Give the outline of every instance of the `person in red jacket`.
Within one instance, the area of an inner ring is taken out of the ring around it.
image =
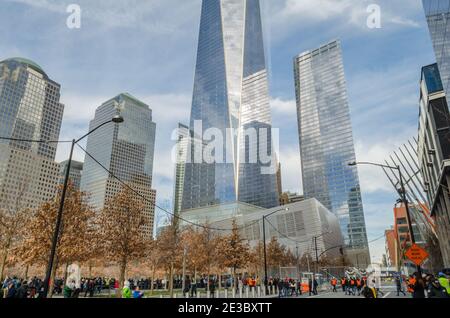
[[[336,278],[332,278],[331,282],[332,288],[332,292],[337,292],[336,288],[337,284],[337,280]]]

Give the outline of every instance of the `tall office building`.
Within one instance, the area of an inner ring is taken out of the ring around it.
[[[75,189],[80,190],[82,172],[83,170],[83,164],[84,163],[73,160],[71,162],[71,166],[69,174],[69,178],[73,185]],[[65,161],[61,162],[59,165],[60,168],[59,173],[59,184],[63,186],[65,178],[67,172],[68,160]]]
[[[315,198],[336,215],[339,219],[343,236],[347,246],[347,254],[354,264],[370,264],[367,236],[357,168],[347,165],[355,160],[355,154],[343,63],[340,45],[340,41],[334,41],[317,49],[300,54],[294,60],[298,118],[304,194],[306,199]]]
[[[174,186],[174,212],[177,216],[181,211],[184,186],[185,172],[186,159],[188,154],[189,138],[190,136],[189,131],[189,127],[180,123],[179,124],[177,133],[178,135],[176,149],[175,179]]]
[[[450,98],[449,100],[450,93],[449,88],[450,90],[450,0],[422,0],[423,5],[429,28],[429,30],[432,41],[437,63],[439,69],[444,91],[446,95],[447,105],[450,105]]]
[[[199,143],[191,142],[191,147],[197,146],[188,159],[185,171],[182,211],[210,205],[230,203],[238,201],[268,208],[278,206],[278,198],[275,155],[272,150],[271,116],[270,111],[267,73],[265,59],[259,0],[203,0],[190,124],[191,135],[203,141]],[[195,154],[203,149],[207,149],[217,141],[202,140],[203,135],[212,128],[220,132],[223,138],[223,146],[215,149],[216,160],[212,162],[204,159],[195,160]],[[271,158],[270,162],[263,160],[262,153]],[[195,123],[201,123],[201,128],[195,130]]]
[[[15,139],[54,141],[58,140],[63,115],[64,107],[60,102],[60,85],[49,78],[42,68],[32,61],[21,58],[12,58],[0,62],[0,136]],[[0,140],[0,208],[16,210],[27,208],[35,208],[43,202],[53,199],[57,189],[59,165],[55,161],[57,143],[41,143],[22,141]]]
[[[153,235],[154,208],[156,193],[152,188],[152,178],[156,124],[152,120],[152,111],[148,105],[125,93],[117,96],[102,104],[96,111],[95,117],[90,124],[90,130],[120,114],[125,120],[119,125],[113,124],[107,125],[89,135],[87,143],[87,152],[115,175],[147,199],[143,202],[145,206],[145,214],[150,222],[144,230],[146,234]],[[87,154],[85,158],[83,174],[81,180],[81,190],[90,194],[90,203],[97,209],[103,208],[106,202],[123,189],[123,185],[115,178],[106,171]]]
[[[422,68],[422,73],[420,91],[419,129],[418,144],[418,160],[425,190],[430,207],[431,215],[435,221],[437,235],[440,242],[441,253],[445,266],[450,267],[450,247],[448,243],[450,239],[450,195],[448,189],[450,185],[450,141],[448,137],[450,132],[450,114],[444,89],[437,65],[433,64]]]

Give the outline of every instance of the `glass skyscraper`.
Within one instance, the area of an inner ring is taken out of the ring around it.
[[[176,159],[175,174],[174,191],[173,202],[174,212],[177,216],[181,212],[183,195],[185,174],[186,159],[188,154],[189,138],[189,127],[180,123],[179,123],[177,132],[178,136],[176,148]]]
[[[347,248],[347,254],[354,264],[370,264],[367,235],[357,168],[349,166],[348,163],[355,161],[355,154],[343,63],[339,41],[334,41],[317,49],[303,53],[294,59],[294,68],[296,88],[298,118],[304,194],[307,199],[314,198],[318,200],[338,217],[343,235]]]
[[[450,105],[450,94],[449,90],[450,86],[450,23],[450,0],[422,0],[427,20],[435,54],[445,94],[446,94],[447,104]]]
[[[152,188],[152,178],[156,124],[152,120],[152,110],[147,105],[126,93],[117,96],[102,104],[96,111],[95,117],[90,124],[90,130],[112,119],[115,115],[119,114],[124,118],[124,122],[119,125],[111,124],[105,126],[89,135],[87,143],[87,152],[91,155],[116,176],[147,199],[145,203],[145,214],[149,219],[149,225],[143,230],[149,235],[153,235],[154,208],[156,193]],[[86,154],[81,181],[81,190],[87,192],[90,196],[90,203],[97,209],[103,208],[106,202],[123,189],[123,185]]]
[[[64,107],[60,102],[60,85],[49,78],[42,68],[33,61],[22,58],[12,58],[0,62],[0,136],[17,139],[54,141],[59,139],[60,129],[63,115]],[[58,143],[41,143],[21,141],[0,140],[0,208],[13,209],[35,208],[43,202],[53,199],[57,189],[59,165],[54,161]]]
[[[263,173],[264,168],[275,165],[272,144],[271,120],[267,77],[259,0],[203,0],[190,124],[192,140],[200,140],[196,147],[205,149],[212,144],[210,140],[202,140],[203,134],[212,127],[221,132],[224,139],[223,148],[215,150],[216,160],[223,149],[223,160],[217,160],[212,163],[204,160],[194,161],[195,150],[191,152],[186,164],[182,205],[182,211],[211,205],[229,203],[238,201],[268,208],[278,205],[278,197],[276,175],[276,166],[273,173]],[[273,159],[270,164],[260,159],[260,153],[265,153]],[[257,131],[257,138],[250,138],[248,131]],[[195,123],[201,121],[201,131],[195,131]],[[191,141],[191,148],[196,143]]]

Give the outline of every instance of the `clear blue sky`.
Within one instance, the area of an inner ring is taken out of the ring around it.
[[[72,138],[85,132],[96,108],[104,101],[122,92],[128,92],[147,103],[153,109],[157,130],[156,156],[154,167],[154,186],[158,192],[158,201],[166,205],[172,196],[174,167],[168,163],[172,146],[171,134],[178,122],[188,122],[192,92],[201,4],[201,0],[94,0],[2,0],[0,4],[0,60],[15,56],[27,57],[40,64],[50,77],[62,85],[62,101],[66,106],[61,138]],[[342,41],[356,150],[358,160],[382,161],[391,151],[417,134],[420,68],[435,61],[420,0],[261,0],[268,64],[270,68],[270,79],[274,127],[281,127],[281,162],[283,166],[283,185],[285,190],[302,191],[292,61],[295,55],[337,38]],[[369,239],[378,238],[393,222],[392,208],[396,198],[382,171],[361,166],[360,175]],[[82,11],[82,28],[75,30],[66,28],[66,7],[72,3],[80,4]],[[367,6],[374,3],[381,6],[381,29],[367,28]],[[372,255],[379,261],[384,251],[384,239],[371,244]],[[68,156],[68,149],[61,146],[56,159],[63,160]],[[83,159],[82,153],[76,153],[77,159]]]

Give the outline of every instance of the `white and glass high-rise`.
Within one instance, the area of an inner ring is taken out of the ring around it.
[[[450,105],[450,90],[449,92],[450,84],[450,0],[422,0],[423,5],[429,28],[429,30],[432,41],[437,63],[441,77],[444,90],[447,100],[447,104]]]
[[[60,101],[60,85],[49,78],[42,68],[33,61],[22,58],[12,58],[0,62],[0,136],[17,140],[0,140],[0,208],[13,210],[29,208],[35,208],[43,202],[53,199],[57,189],[59,165],[54,161],[58,143],[19,141],[17,139],[28,140],[56,141],[59,137],[64,108]]]
[[[144,212],[149,221],[144,231],[148,235],[153,235],[153,225],[156,193],[152,188],[152,178],[156,124],[152,120],[152,111],[149,106],[128,94],[124,93],[117,96],[102,104],[96,111],[95,117],[90,123],[90,130],[112,119],[115,115],[120,114],[125,120],[120,125],[114,124],[107,125],[89,135],[86,148],[87,152],[111,172],[111,174],[103,168],[88,155],[85,156],[81,185],[81,190],[87,192],[90,196],[90,203],[97,209],[103,208],[106,202],[123,189],[122,183],[113,176],[115,176],[147,199],[143,202],[145,206]]]
[[[315,50],[304,52],[294,59],[297,105],[304,194],[307,199],[314,198],[318,200],[338,217],[343,235],[347,248],[347,253],[353,263],[361,265],[370,263],[367,235],[357,168],[347,165],[355,160],[355,154],[353,138],[340,43],[339,41],[334,41]]]
[[[211,127],[220,131],[224,139],[223,148],[223,160],[211,163],[204,160],[200,162],[194,160],[194,150],[190,155],[186,164],[182,205],[182,211],[212,205],[229,203],[238,201],[268,208],[278,205],[276,170],[272,173],[262,173],[263,168],[267,166],[259,156],[264,152],[274,160],[268,85],[259,0],[203,0],[200,27],[194,88],[190,122],[190,128],[193,139],[200,139]],[[258,138],[250,138],[244,131],[257,131]],[[201,131],[194,132],[195,122],[202,122]],[[204,149],[210,145],[210,141],[203,140],[200,146]],[[257,153],[255,157],[254,148]]]

